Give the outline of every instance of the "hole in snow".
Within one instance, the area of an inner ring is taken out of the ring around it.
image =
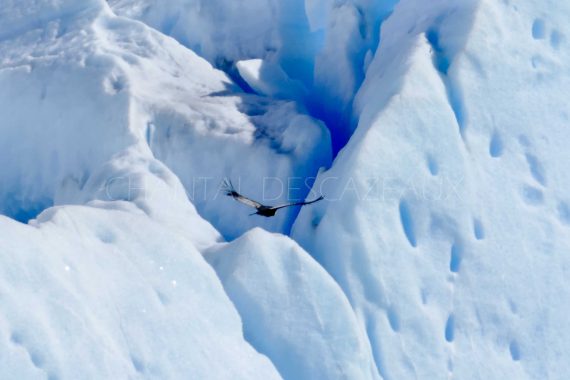
[[[463,249],[462,245],[458,243],[454,243],[451,248],[450,262],[450,266],[449,267],[451,272],[456,273],[459,271],[462,259],[463,253]]]
[[[557,30],[553,30],[551,33],[550,38],[550,44],[553,49],[559,49],[562,42],[562,37],[561,33]]]
[[[454,338],[455,320],[454,315],[450,314],[447,320],[445,328],[445,338],[447,342],[453,342]]]
[[[21,334],[17,332],[13,332],[10,337],[10,341],[14,344],[17,345],[22,345],[23,343],[23,338]]]
[[[142,361],[135,356],[131,354],[131,361],[136,371],[140,373],[144,372],[145,368],[145,367]]]
[[[116,241],[116,237],[114,233],[111,230],[107,229],[102,229],[97,232],[97,236],[101,242],[105,243],[106,244],[111,244],[115,242]]]
[[[409,206],[406,201],[401,201],[399,207],[400,218],[403,230],[407,239],[412,247],[416,247],[417,243],[414,226]]]
[[[423,305],[426,305],[428,301],[428,292],[426,288],[422,288],[420,292],[420,297]]]
[[[542,165],[538,159],[534,155],[530,154],[526,154],[526,160],[528,164],[529,168],[534,179],[543,186],[547,185],[546,184],[546,178],[544,170]]]
[[[322,219],[322,215],[315,213],[314,212],[313,217],[311,220],[311,225],[315,230],[320,224]]]
[[[42,368],[44,364],[44,360],[41,354],[37,352],[31,352],[29,353],[30,357],[30,361],[31,360],[33,365],[38,368]]]
[[[166,306],[169,302],[169,300],[167,296],[163,293],[158,290],[155,290],[155,293],[160,303],[164,306]]]
[[[509,346],[509,350],[511,355],[512,360],[517,361],[519,361],[521,357],[520,350],[520,348],[517,342],[516,341],[512,341]]]
[[[483,240],[485,236],[484,226],[483,226],[482,222],[478,219],[474,219],[473,222],[474,231],[474,235],[477,240]]]
[[[427,165],[429,170],[431,174],[435,176],[436,175],[439,173],[439,167],[438,163],[433,156],[429,155],[428,154],[427,161]]]
[[[10,337],[10,341],[14,344],[21,347],[26,351],[28,355],[30,360],[35,367],[42,370],[45,363],[45,360],[42,353],[28,347],[26,343],[24,342],[24,338],[22,334],[18,332],[13,332]],[[49,375],[47,379],[57,379],[57,376],[53,375]]]
[[[504,149],[503,141],[499,133],[495,131],[492,136],[490,141],[489,152],[491,156],[496,158],[502,156]]]
[[[400,321],[398,316],[396,312],[391,308],[389,308],[387,312],[387,315],[390,326],[391,327],[393,331],[398,332],[400,329]]]
[[[522,194],[523,198],[527,204],[533,205],[537,205],[542,203],[544,199],[544,197],[543,193],[540,189],[530,186],[524,186],[522,189]]]
[[[563,202],[560,202],[558,206],[558,215],[559,219],[563,224],[570,225],[570,207],[567,203]]]
[[[513,314],[517,314],[518,312],[518,307],[516,303],[514,301],[510,300],[509,301],[509,308]]]
[[[522,134],[518,137],[519,144],[524,147],[526,148],[530,147],[531,144],[530,141],[526,135]]]
[[[535,19],[532,26],[532,35],[534,39],[543,39],[545,36],[545,23],[543,19]]]

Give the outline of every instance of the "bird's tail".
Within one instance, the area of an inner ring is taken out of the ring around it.
[[[224,178],[223,183],[223,187],[224,193],[228,196],[233,196],[237,194],[237,193],[230,179],[226,178]]]

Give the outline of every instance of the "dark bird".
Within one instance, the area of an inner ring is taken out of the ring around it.
[[[315,199],[311,201],[305,202],[298,202],[285,204],[277,206],[269,206],[263,205],[256,201],[250,199],[238,193],[235,189],[230,181],[226,179],[224,183],[225,194],[232,197],[239,202],[254,208],[258,211],[249,215],[259,215],[267,217],[271,217],[275,215],[277,210],[287,207],[296,206],[302,206],[314,203],[324,199],[322,195]]]

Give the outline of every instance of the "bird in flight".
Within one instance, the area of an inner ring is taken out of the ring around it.
[[[233,186],[231,182],[227,178],[224,181],[224,188],[226,196],[230,196],[239,202],[248,206],[255,208],[256,212],[249,215],[259,215],[267,217],[273,217],[278,209],[294,206],[302,206],[318,202],[324,198],[322,195],[315,199],[311,201],[305,202],[298,202],[285,204],[277,206],[269,206],[263,205],[256,201],[250,199],[238,193]]]

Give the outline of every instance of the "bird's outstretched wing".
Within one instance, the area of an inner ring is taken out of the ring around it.
[[[230,180],[226,179],[224,181],[224,186],[225,194],[232,197],[239,202],[248,206],[258,209],[259,208],[263,206],[260,203],[250,199],[238,193],[233,186],[233,185]]]
[[[305,202],[300,202],[290,203],[278,206],[272,207],[272,208],[277,210],[282,208],[300,205],[301,206],[310,204],[315,203],[319,201],[324,199],[324,198],[321,194],[319,197],[311,201]]]

